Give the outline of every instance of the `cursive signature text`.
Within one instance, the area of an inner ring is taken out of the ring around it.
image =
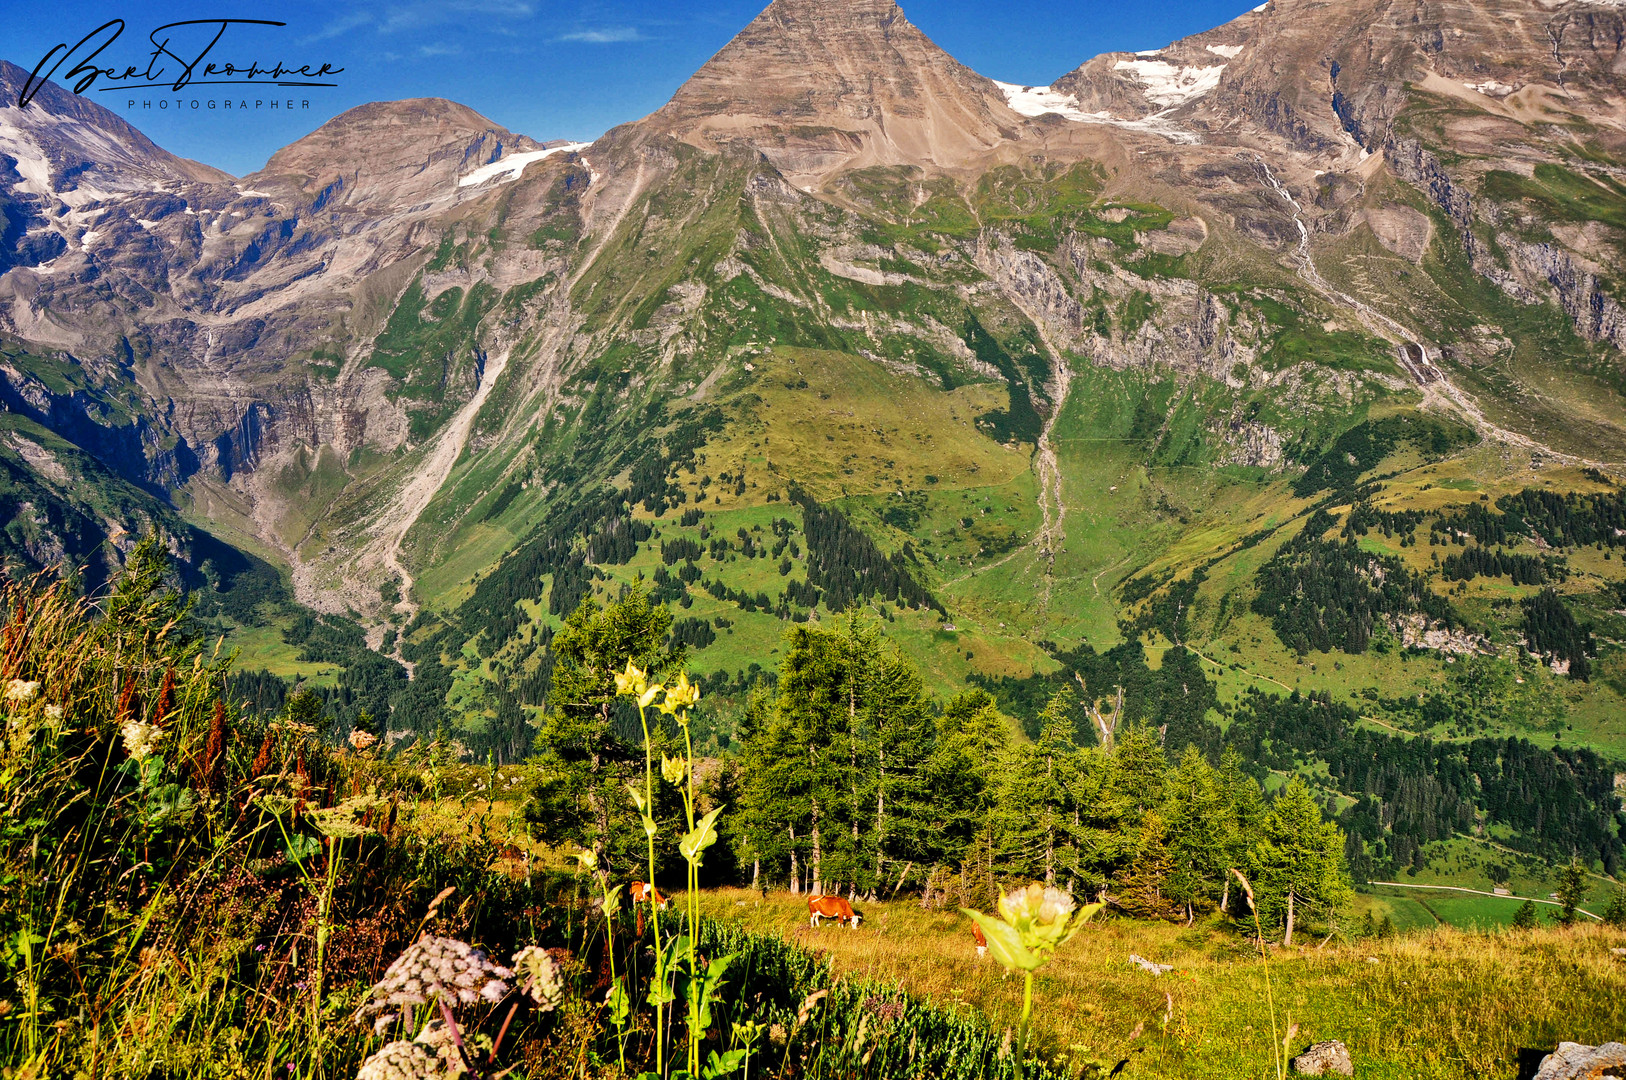
[[[26,108],[40,88],[66,63],[75,63],[62,77],[80,95],[93,87],[100,91],[124,88],[133,83],[147,85],[166,83],[176,92],[189,85],[218,85],[337,86],[321,79],[345,71],[330,64],[289,66],[279,61],[267,66],[256,60],[240,63],[206,61],[231,25],[284,26],[284,22],[250,19],[204,19],[173,22],[157,27],[148,35],[153,47],[144,66],[108,64],[100,57],[125,31],[125,20],[114,18],[93,30],[70,47],[65,41],[50,49],[36,66],[18,96],[18,106]]]

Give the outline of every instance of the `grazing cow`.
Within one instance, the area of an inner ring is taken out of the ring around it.
[[[817,928],[821,918],[835,919],[849,924],[850,928],[857,928],[861,919],[860,915],[855,913],[848,899],[836,896],[812,895],[807,902],[810,915],[810,926]]]
[[[631,902],[635,905],[641,902],[652,902],[657,910],[663,911],[667,909],[669,901],[653,884],[635,880],[631,884],[630,892]]]
[[[973,922],[973,931],[976,951],[979,961],[985,957],[987,946],[987,941],[979,923]]]

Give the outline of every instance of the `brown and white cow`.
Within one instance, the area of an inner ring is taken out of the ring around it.
[[[973,922],[973,931],[976,951],[979,961],[985,957],[987,946],[987,941],[979,923]]]
[[[808,909],[810,913],[810,926],[817,928],[821,918],[835,919],[849,924],[850,928],[857,928],[862,917],[855,913],[849,901],[839,896],[811,895],[808,901]]]
[[[653,884],[635,880],[631,884],[630,891],[631,901],[635,907],[639,902],[652,902],[657,910],[663,911],[667,909],[669,901]]]

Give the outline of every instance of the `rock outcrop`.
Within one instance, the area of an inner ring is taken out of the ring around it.
[[[1562,1042],[1553,1053],[1544,1058],[1533,1080],[1618,1080],[1626,1075],[1626,1043],[1610,1042],[1597,1047],[1571,1042]]]
[[[1337,1039],[1314,1044],[1306,1051],[1292,1060],[1293,1071],[1302,1075],[1313,1076],[1336,1075],[1352,1077],[1355,1071],[1351,1057],[1345,1045]]]

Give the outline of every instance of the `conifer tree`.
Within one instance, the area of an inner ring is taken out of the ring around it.
[[[784,735],[798,764],[799,782],[794,786],[804,793],[808,809],[806,844],[808,872],[812,891],[822,892],[857,864],[857,854],[847,840],[859,801],[851,785],[855,751],[851,735],[861,676],[859,660],[867,641],[853,640],[859,636],[870,637],[865,628],[848,623],[845,634],[815,626],[794,626],[787,631],[775,709],[788,728]]]
[[[749,762],[743,793],[751,837],[762,852],[785,859],[794,888],[805,881],[816,892],[841,888],[870,895],[884,888],[882,879],[893,864],[923,862],[937,845],[932,822],[941,795],[932,788],[931,761],[936,732],[918,671],[883,638],[875,621],[854,610],[833,627],[796,626],[787,631],[776,697],[755,701],[740,736]]]
[[[1261,916],[1284,927],[1283,946],[1290,946],[1297,920],[1309,911],[1331,915],[1350,893],[1342,871],[1343,839],[1335,823],[1326,822],[1302,778],[1295,775],[1267,813],[1256,852],[1258,871],[1256,890]]]
[[[1240,869],[1251,878],[1257,875],[1253,859],[1255,842],[1265,815],[1265,809],[1258,785],[1244,770],[1242,755],[1233,745],[1222,754],[1216,782],[1224,811],[1223,856],[1227,872],[1222,877],[1220,908],[1230,914],[1230,868]]]
[[[1138,848],[1132,861],[1123,873],[1120,886],[1119,905],[1130,914],[1144,918],[1169,918],[1177,909],[1177,905],[1166,893],[1173,864],[1168,851],[1163,819],[1157,811],[1150,811],[1142,817]]]
[[[1562,871],[1556,891],[1561,907],[1560,923],[1565,926],[1573,925],[1576,920],[1579,905],[1584,902],[1587,888],[1586,872],[1579,860],[1572,858]]]
[[[652,604],[647,589],[633,587],[606,608],[589,596],[569,616],[550,644],[555,660],[546,712],[535,744],[543,778],[534,791],[526,814],[544,840],[553,844],[571,843],[592,849],[608,865],[635,861],[645,844],[624,785],[643,768],[643,753],[617,731],[618,702],[613,678],[630,660],[657,681],[680,670],[687,652],[683,646],[671,647],[666,643],[672,617],[663,606]],[[661,813],[676,814],[675,804],[655,808]],[[663,730],[651,734],[668,739]]]
[[[1513,929],[1523,930],[1534,929],[1537,924],[1537,913],[1535,905],[1532,901],[1526,900],[1516,911],[1511,924]]]
[[[996,769],[993,828],[1001,869],[1008,874],[1044,880],[1045,885],[1055,885],[1059,873],[1065,881],[1077,877],[1080,868],[1077,838],[1080,823],[1076,792],[1082,754],[1073,739],[1072,694],[1066,688],[1054,695],[1041,714],[1038,742],[1013,744],[999,757]]]
[[[1608,925],[1618,928],[1626,928],[1626,886],[1617,886],[1611,895],[1610,900],[1603,917],[1603,921]]]
[[[1165,812],[1171,868],[1166,890],[1169,900],[1185,908],[1188,925],[1199,910],[1205,910],[1216,902],[1228,873],[1226,845],[1231,831],[1224,794],[1220,789],[1216,773],[1196,747],[1189,744],[1169,778]]]
[[[995,795],[989,785],[992,764],[1003,756],[1011,742],[1011,723],[999,710],[992,696],[982,689],[972,689],[951,699],[939,720],[935,748],[927,765],[928,787],[932,795],[929,833],[936,843],[928,849],[928,858],[951,866],[963,863],[974,841],[987,824]]]
[[[934,796],[928,784],[927,771],[935,741],[935,725],[929,711],[924,687],[916,669],[889,644],[875,657],[862,719],[869,738],[866,756],[865,809],[872,814],[866,850],[871,893],[884,887],[890,866],[902,863],[906,868],[924,859],[932,844],[929,824]]]
[[[1117,733],[1111,754],[1113,794],[1126,821],[1138,826],[1142,815],[1161,806],[1168,764],[1159,733],[1155,729],[1140,726]]]

